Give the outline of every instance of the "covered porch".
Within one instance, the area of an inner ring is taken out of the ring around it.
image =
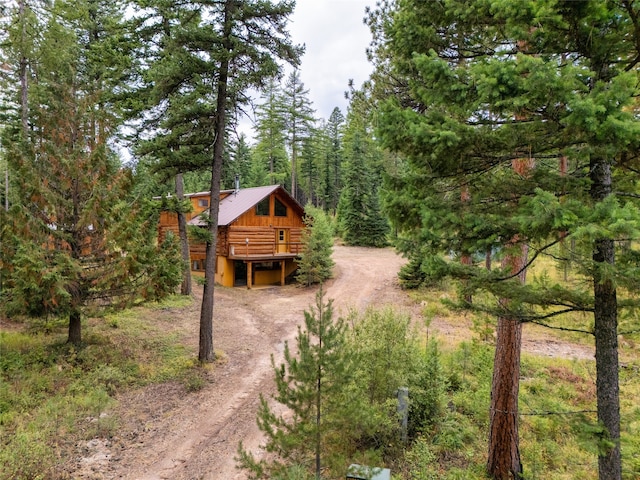
[[[296,259],[299,255],[295,253],[277,253],[269,255],[231,255],[227,258],[233,262],[234,281],[232,286],[245,286],[250,289],[255,285],[269,285],[278,284],[284,287],[287,276],[294,272],[297,267]]]

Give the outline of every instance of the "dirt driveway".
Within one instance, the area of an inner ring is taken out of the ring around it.
[[[313,303],[317,289],[288,286],[247,290],[243,288],[217,288],[215,294],[214,321],[214,348],[227,357],[210,372],[210,382],[197,393],[187,393],[179,384],[162,384],[142,389],[121,397],[118,411],[109,413],[120,417],[122,426],[117,436],[109,440],[96,439],[80,446],[78,465],[73,478],[98,479],[246,479],[245,473],[236,469],[234,459],[239,441],[255,454],[260,455],[261,433],[255,425],[260,393],[268,396],[273,390],[273,375],[270,359],[273,354],[277,362],[281,359],[285,340],[293,343],[299,325],[303,323],[303,312]],[[364,309],[369,305],[393,304],[417,317],[421,307],[412,303],[405,293],[398,288],[397,273],[404,260],[391,250],[336,246],[333,257],[336,263],[335,277],[324,286],[328,297],[334,299],[335,314],[346,315],[350,308]],[[165,311],[159,314],[170,318],[172,327],[188,333],[187,343],[197,355],[199,311],[200,301],[196,299],[190,308]],[[436,319],[430,328],[444,335],[468,335],[468,325],[451,325]],[[525,339],[524,348],[542,354],[553,355],[557,348],[547,341],[529,341]],[[572,348],[569,354],[582,358],[592,357],[593,353],[580,347]]]

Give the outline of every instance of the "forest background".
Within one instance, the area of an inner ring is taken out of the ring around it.
[[[572,319],[558,327],[582,332],[595,338],[600,478],[621,478],[618,337],[637,333],[638,236],[637,184],[640,5],[634,0],[603,2],[415,2],[408,0],[382,2],[364,16],[373,34],[369,57],[376,71],[362,87],[350,86],[347,113],[335,109],[328,119],[317,119],[297,69],[304,48],[292,44],[285,26],[294,2],[171,2],[19,1],[3,6],[2,70],[3,142],[2,294],[6,313],[48,318],[67,315],[70,343],[81,345],[81,318],[89,310],[163,297],[182,280],[177,244],[155,245],[155,196],[171,192],[211,190],[213,198],[239,175],[243,186],[281,183],[300,203],[314,205],[336,218],[336,231],[349,245],[382,246],[391,241],[411,261],[401,275],[407,285],[422,286],[453,278],[461,292],[455,306],[497,318],[487,471],[497,479],[521,475],[517,420],[522,323],[539,323],[558,328],[557,319]],[[251,89],[259,89],[253,141],[235,133],[242,110],[252,108]],[[212,320],[212,282],[205,283],[200,331]],[[542,271],[532,278],[525,275],[544,260],[564,269],[561,280]],[[207,334],[199,360],[212,361],[212,346]],[[124,165],[119,155],[123,144],[132,150],[132,162]],[[215,251],[216,212],[212,201],[211,245]],[[295,68],[282,78],[283,62]]]

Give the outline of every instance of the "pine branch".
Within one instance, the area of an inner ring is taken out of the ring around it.
[[[496,281],[501,281],[510,280],[518,277],[531,266],[538,256],[548,249],[561,242],[568,238],[566,237],[559,238],[539,249],[534,249],[534,253],[532,256],[523,267],[514,273],[506,277],[499,277],[494,280]]]
[[[536,320],[529,320],[525,323],[531,323],[545,327],[554,330],[564,331],[571,332],[587,334],[593,336],[595,335],[595,332],[581,329],[570,328],[568,327],[554,326],[542,321]],[[567,313],[571,310],[568,310],[563,312],[559,312],[558,314],[563,313]],[[539,317],[542,318],[549,318],[549,316]]]

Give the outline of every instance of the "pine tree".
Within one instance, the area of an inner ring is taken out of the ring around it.
[[[324,293],[321,288],[316,296],[316,308],[305,312],[305,330],[299,327],[296,339],[296,355],[285,342],[284,363],[277,366],[272,360],[277,390],[275,400],[289,410],[292,415],[286,417],[277,415],[263,396],[257,418],[259,427],[266,437],[265,449],[276,456],[271,460],[257,460],[240,445],[238,450],[240,466],[250,471],[254,478],[274,478],[287,472],[293,466],[301,466],[307,470],[315,472],[315,478],[320,479],[323,466],[323,456],[328,453],[325,449],[328,435],[339,433],[330,423],[332,410],[340,408],[335,402],[343,398],[343,389],[350,379],[350,372],[353,367],[349,352],[345,347],[345,335],[347,327],[342,318],[334,319],[332,301],[324,302]]]
[[[391,183],[397,196],[390,211],[407,247],[431,279],[449,276],[465,280],[460,284],[468,295],[482,290],[491,294],[485,302],[474,296],[473,309],[492,313],[504,320],[506,340],[498,339],[496,358],[507,359],[515,368],[501,370],[497,361],[492,402],[492,432],[487,468],[494,478],[515,478],[523,472],[517,444],[518,328],[524,322],[548,323],[556,316],[578,311],[593,312],[594,328],[575,326],[595,336],[596,352],[598,418],[608,435],[599,458],[599,479],[621,478],[617,336],[618,310],[638,305],[632,298],[617,299],[617,290],[638,280],[629,269],[635,255],[623,246],[622,239],[636,238],[639,226],[633,175],[640,125],[629,109],[637,93],[638,31],[634,26],[639,13],[636,3],[506,1],[488,5],[458,0],[434,8],[421,2],[404,0],[390,16],[371,18],[379,28],[380,63],[376,78],[384,87],[397,86],[393,97],[382,101],[378,134],[386,146],[406,156],[406,166]],[[528,267],[542,259],[562,259],[569,251],[575,262],[570,282],[558,283],[543,275],[527,285],[521,281]],[[454,252],[483,255],[489,250],[500,253],[503,263],[488,270],[445,260],[442,255]]]
[[[335,107],[332,112],[328,120],[326,127],[326,133],[329,143],[324,160],[323,179],[321,183],[323,187],[323,203],[325,211],[335,214],[340,196],[342,187],[342,173],[344,160],[343,156],[342,137],[342,130],[345,120],[344,116],[338,107]]]
[[[300,74],[298,69],[294,69],[287,79],[283,92],[283,97],[285,108],[285,126],[287,133],[287,143],[290,151],[291,165],[291,194],[295,200],[298,198],[298,158],[302,143],[310,137],[314,121],[312,104],[308,97],[309,90],[304,88],[304,84],[300,78]]]
[[[254,175],[258,176],[258,171],[267,170],[270,184],[286,185],[291,175],[285,141],[285,121],[286,109],[280,85],[276,78],[270,78],[261,94],[261,102],[257,109],[255,131],[256,129],[256,143],[254,149],[254,159],[257,164],[254,169]]]
[[[121,168],[109,142],[120,121],[119,105],[112,93],[130,64],[129,44],[120,23],[122,12],[120,3],[56,1],[47,13],[38,18],[42,23],[34,46],[39,61],[32,73],[32,84],[29,89],[27,118],[29,138],[23,136],[22,122],[11,125],[6,134],[8,158],[16,172],[15,189],[22,202],[14,204],[3,227],[3,252],[8,260],[8,277],[4,305],[10,314],[23,313],[36,316],[67,315],[69,319],[69,342],[81,343],[81,316],[84,308],[109,304],[121,305],[140,298],[155,298],[171,291],[176,286],[175,245],[164,249],[156,249],[156,217],[150,204],[129,197],[132,185],[130,172]]]
[[[345,142],[347,160],[345,165],[344,180],[345,184],[342,190],[338,207],[338,218],[340,233],[347,244],[364,246],[381,247],[387,245],[388,223],[381,209],[378,188],[380,184],[380,176],[372,169],[373,159],[376,153],[376,148],[371,140],[367,140],[363,131],[357,130]]]
[[[298,201],[301,203],[309,203],[315,206],[320,206],[321,186],[322,179],[321,170],[321,160],[325,155],[325,151],[327,144],[327,140],[324,134],[324,129],[321,127],[312,129],[309,137],[302,142],[299,165],[299,174]]]
[[[227,113],[239,102],[238,98],[250,88],[263,86],[267,79],[274,77],[281,68],[276,60],[283,60],[295,65],[300,61],[301,49],[291,44],[285,28],[289,16],[293,9],[293,4],[286,2],[275,3],[260,1],[253,2],[247,1],[227,0],[210,11],[205,24],[214,34],[212,38],[214,49],[210,53],[216,65],[216,112],[213,121],[213,156],[210,164],[211,176],[209,221],[209,230],[211,241],[206,243],[205,282],[200,320],[200,337],[199,360],[209,362],[214,361],[212,329],[219,201],[221,174],[227,128]]]
[[[163,152],[167,168],[177,173],[192,170],[206,170],[210,173],[208,189],[210,193],[208,239],[206,243],[205,280],[200,319],[199,361],[210,362],[214,361],[213,340],[213,316],[219,201],[224,162],[227,157],[227,139],[236,117],[235,113],[248,101],[247,90],[254,88],[263,88],[268,80],[279,75],[281,67],[278,62],[282,60],[296,65],[303,50],[291,43],[286,25],[294,3],[286,1],[277,2],[246,0],[228,0],[212,2],[205,0],[194,0],[181,3],[153,0],[140,2],[140,33],[147,38],[148,51],[158,52],[158,60],[148,72],[154,85],[151,91],[160,93],[159,112],[166,108],[169,115],[156,115],[160,135],[155,136],[152,151]],[[161,38],[160,49],[154,41]]]
[[[227,162],[223,163],[223,172],[222,189],[230,189],[235,187],[235,179],[237,174],[241,187],[261,186],[262,184],[256,185],[249,183],[251,166],[251,149],[244,134],[241,134],[237,140],[232,142],[230,146],[230,154]]]
[[[307,286],[316,283],[322,283],[326,280],[332,277],[332,269],[335,264],[331,257],[333,250],[333,235],[330,222],[326,214],[320,209],[308,204],[305,208],[305,228],[302,235],[302,252],[298,261],[298,268],[296,279]]]

